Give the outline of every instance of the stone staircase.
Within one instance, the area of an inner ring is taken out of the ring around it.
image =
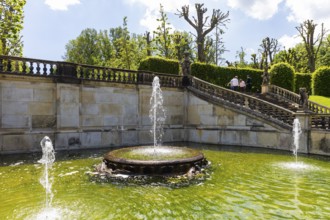
[[[257,98],[271,103],[277,105],[294,112],[298,112],[297,111],[299,108],[299,104],[289,100],[281,98],[271,93],[262,94],[258,93],[256,93],[251,94],[251,95]]]

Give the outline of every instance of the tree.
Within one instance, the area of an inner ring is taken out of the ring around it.
[[[123,68],[130,69],[134,66],[136,67],[133,68],[138,68],[135,66],[134,62],[135,48],[134,42],[130,39],[130,32],[128,31],[127,24],[127,17],[124,17],[123,21],[122,36],[118,39],[117,39],[115,43],[119,46],[119,53],[117,59],[118,57],[121,61],[121,65],[119,67]]]
[[[315,39],[315,31],[317,24],[314,24],[313,20],[307,20],[298,26],[296,27],[302,39],[307,53],[308,61],[308,66],[309,70],[311,73],[315,71],[316,66],[316,62],[318,55],[318,53],[322,44],[324,36],[326,32],[326,31],[322,22],[321,26],[321,30],[320,35],[319,33]]]
[[[20,31],[23,29],[23,23],[24,13],[23,8],[26,3],[26,0],[1,0],[0,3],[0,44],[1,42],[0,50],[0,54],[7,55],[20,56],[22,55],[23,43],[21,39]]]
[[[294,47],[287,50],[284,49],[275,55],[273,63],[277,63],[284,62],[289,64],[295,68],[293,69],[297,72],[304,73],[308,72],[307,59],[307,54],[304,48],[304,45],[300,43],[301,44],[298,44]]]
[[[257,54],[253,53],[255,54],[251,54],[251,59],[252,63],[249,65],[253,68],[258,69],[260,64],[259,61],[258,56],[257,58]]]
[[[262,70],[262,66],[267,65],[269,60],[269,64],[272,65],[274,57],[279,50],[280,50],[277,39],[267,37],[262,40],[262,44],[259,46],[263,49],[261,49],[264,63],[260,64],[262,65],[261,68]]]
[[[241,67],[245,67],[246,65],[245,59],[246,53],[243,47],[241,47],[241,50],[236,52],[237,55],[235,56],[239,58],[238,66]]]
[[[84,30],[83,30],[79,36],[76,39],[70,40],[68,44],[66,44],[65,49],[66,47],[66,52],[63,58],[67,61],[69,62],[73,62],[83,64],[95,65],[99,65],[100,63],[99,57],[100,53],[98,40],[99,40],[97,31],[94,29],[88,28]]]
[[[215,31],[216,29],[215,38],[215,64],[218,65],[222,63],[222,62],[226,60],[220,56],[226,51],[226,50],[224,46],[224,42],[222,40],[221,35],[225,33],[224,32],[220,27],[219,29],[219,25],[217,25]]]
[[[317,67],[326,66],[330,66],[330,35],[328,35],[326,39],[320,48],[319,55],[319,59],[317,61]]]
[[[145,36],[146,44],[147,56],[151,56],[152,52],[151,51],[151,47],[152,49],[151,43],[150,32],[147,31],[144,36]]]
[[[197,55],[198,61],[203,62],[205,62],[206,57],[205,56],[205,41],[206,35],[210,33],[216,26],[221,25],[225,26],[225,23],[229,21],[228,16],[229,18],[229,11],[226,13],[221,12],[218,8],[217,10],[213,9],[213,11],[209,24],[206,24],[208,20],[208,15],[204,20],[204,15],[207,11],[207,8],[203,8],[204,4],[200,4],[196,3],[195,6],[197,14],[197,20],[194,16],[192,21],[189,17],[189,6],[187,5],[183,6],[181,11],[179,10],[178,9],[179,14],[178,14],[180,18],[183,17],[196,31]]]
[[[165,13],[162,5],[160,3],[160,18],[157,19],[158,22],[160,22],[160,25],[158,26],[156,31],[154,31],[156,44],[161,56],[164,56],[165,58],[169,58],[170,54],[171,35],[170,32],[171,28],[169,23],[167,21],[168,19],[166,13]]]
[[[172,59],[176,59],[180,61],[183,59],[184,55],[185,52],[189,52],[191,56],[192,54],[192,41],[191,37],[188,32],[186,32],[174,31],[174,33],[172,35],[172,39],[171,50],[172,52],[170,56]]]

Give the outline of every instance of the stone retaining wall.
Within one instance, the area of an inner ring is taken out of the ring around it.
[[[0,79],[0,153],[8,153],[40,151],[40,140],[46,135],[50,137],[56,150],[127,146],[152,144],[152,138],[150,134],[151,124],[149,117],[151,86],[100,82],[94,81],[83,81],[78,84],[57,83],[52,78],[8,75],[1,74]],[[193,142],[215,144],[264,147],[287,150],[291,150],[292,132],[276,125],[266,120],[254,117],[224,106],[217,106],[199,98],[184,89],[174,88],[163,88],[164,104],[167,116],[164,128],[165,132],[162,142]],[[300,152],[309,152],[319,154],[327,154],[329,134],[322,132],[312,132],[309,139],[305,134],[306,143],[302,145]],[[318,148],[312,148],[310,144],[315,144]]]

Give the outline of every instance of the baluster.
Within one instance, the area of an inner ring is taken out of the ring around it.
[[[15,68],[15,72],[19,73],[20,72],[19,67],[19,61],[18,60],[14,61],[15,66],[14,64]]]
[[[25,74],[26,74],[26,70],[27,68],[26,63],[27,62],[23,61],[22,66],[22,73]]]
[[[44,65],[43,70],[43,75],[48,75],[47,72],[47,64],[45,63],[43,63],[43,67]]]
[[[12,72],[12,66],[11,62],[12,62],[9,58],[8,60],[7,67],[7,71],[10,72]]]
[[[249,99],[246,97],[244,97],[244,107],[248,108],[249,106]]]
[[[33,74],[34,70],[34,65],[33,67],[34,64],[31,60],[30,62],[30,69],[29,73],[32,74]]]
[[[36,71],[37,69],[36,75],[40,75],[40,63],[39,62],[35,63],[37,64]]]

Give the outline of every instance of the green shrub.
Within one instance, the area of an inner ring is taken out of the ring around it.
[[[295,93],[299,93],[299,88],[306,88],[309,94],[311,94],[311,85],[312,75],[308,73],[295,73],[294,78],[294,83],[295,87],[294,91]]]
[[[179,62],[176,60],[166,59],[159,57],[147,57],[147,58],[141,61],[138,70],[142,70],[161,73],[173,74],[178,75],[179,73]]]
[[[286,63],[282,62],[280,63],[278,63],[272,66],[269,72],[270,76],[270,83],[286,89],[292,91],[293,91],[294,79],[294,71],[293,67]]]
[[[223,67],[210,64],[200,63],[196,62],[191,65],[191,74],[196,77],[206,81],[220,86],[229,88],[228,84],[234,76],[238,76],[238,79],[243,79],[245,82],[249,74],[252,79],[252,92],[256,92],[260,91],[261,87],[262,77],[262,71],[254,69],[246,68]]]
[[[316,95],[330,97],[330,88],[329,84],[330,80],[330,67],[326,66],[328,67],[321,67],[316,70],[312,75],[312,83],[313,95]]]

